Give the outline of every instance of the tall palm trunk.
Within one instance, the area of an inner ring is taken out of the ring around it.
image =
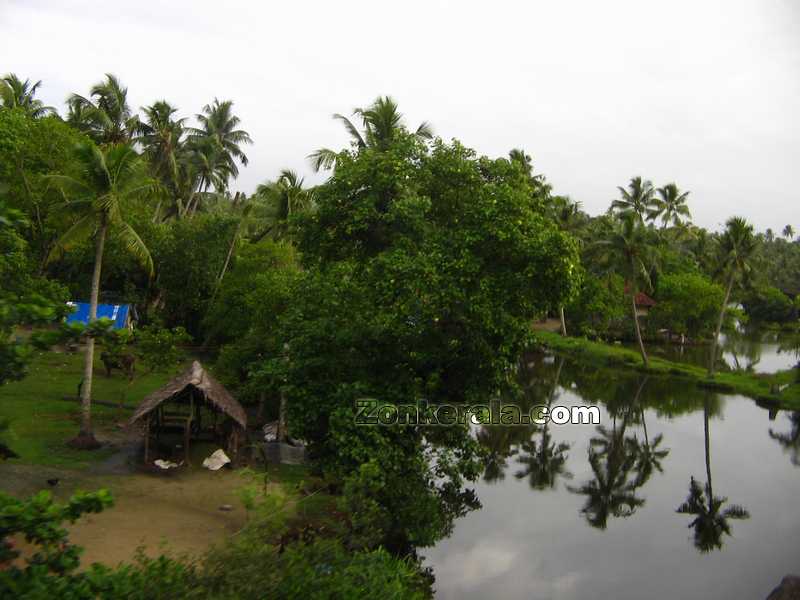
[[[566,337],[567,336],[567,332],[565,320],[565,317],[564,308],[562,304],[559,308],[561,328],[561,332],[562,336]]]
[[[709,376],[713,377],[715,373],[717,358],[718,342],[724,320],[724,318],[732,289],[734,280],[734,273],[732,270],[729,277],[725,295],[714,336],[712,343],[709,368]]]
[[[83,379],[81,386],[81,420],[80,431],[77,439],[80,446],[87,447],[97,446],[92,429],[91,416],[91,399],[95,338],[88,335],[86,343]],[[108,228],[107,216],[103,214],[100,219],[100,225],[96,237],[96,243],[89,311],[89,324],[93,323],[97,317],[97,310],[100,279],[105,240]]]
[[[631,304],[637,340],[642,358],[645,368],[649,368],[649,363],[642,338],[638,315],[636,307],[636,292],[634,287],[632,285]]]

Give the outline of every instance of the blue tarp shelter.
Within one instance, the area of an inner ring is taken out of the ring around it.
[[[131,304],[98,304],[97,309],[97,318],[107,318],[112,320],[114,329],[128,329],[132,327],[133,309]],[[67,316],[67,323],[79,323],[88,324],[89,318],[89,303],[77,302],[67,302],[68,306],[72,307],[74,310],[71,314]]]

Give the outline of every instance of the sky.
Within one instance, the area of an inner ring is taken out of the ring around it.
[[[331,2],[180,1],[0,0],[0,70],[43,81],[40,98],[64,112],[64,101],[71,92],[84,94],[108,72],[116,74],[129,89],[130,104],[138,108],[164,98],[192,116],[215,98],[230,99],[255,143],[246,150],[250,163],[230,187],[249,193],[284,168],[294,168],[314,184],[325,178],[313,172],[305,156],[319,147],[343,148],[349,139],[331,113],[346,113],[385,94],[395,97],[410,127],[428,120],[442,139],[456,138],[488,157],[504,156],[512,147],[524,148],[558,193],[579,201],[589,214],[602,213],[632,176],[641,175],[660,186],[673,181],[687,191],[695,223],[716,230],[733,214],[744,215],[760,228],[800,227],[796,178],[800,171],[800,0],[643,0],[416,1],[389,3],[342,0]]]

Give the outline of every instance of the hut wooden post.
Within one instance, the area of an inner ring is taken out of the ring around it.
[[[144,450],[144,461],[146,465],[149,461],[149,452],[150,430],[150,415],[148,414],[145,420],[145,427]]]

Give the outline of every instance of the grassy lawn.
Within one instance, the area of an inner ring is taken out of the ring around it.
[[[557,352],[565,354],[584,360],[607,366],[629,368],[656,375],[680,377],[693,380],[700,386],[721,391],[741,394],[755,399],[767,401],[789,410],[800,410],[800,388],[796,369],[781,371],[771,375],[733,372],[719,372],[712,378],[708,377],[706,369],[696,366],[673,362],[659,357],[649,357],[649,368],[645,369],[640,355],[637,351],[616,345],[590,341],[583,338],[563,337],[557,333],[536,331],[536,338],[545,346]],[[776,390],[786,385],[781,393]]]
[[[65,442],[77,433],[79,420],[79,405],[77,401],[64,401],[63,396],[75,396],[82,376],[83,353],[42,352],[38,354],[30,366],[29,374],[24,380],[7,384],[0,389],[0,419],[9,420],[9,429],[1,434],[5,442],[21,457],[18,462],[59,467],[84,468],[92,462],[107,458],[113,450],[102,449],[95,452],[76,451],[66,446]],[[98,436],[101,440],[116,431],[116,423],[127,419],[131,412],[129,407],[138,404],[144,396],[161,386],[178,371],[150,374],[139,372],[131,383],[118,371],[114,371],[111,377],[106,377],[102,364],[96,359],[92,395],[95,400],[117,403],[121,402],[129,408],[114,408],[97,405],[93,406],[93,417]]]

